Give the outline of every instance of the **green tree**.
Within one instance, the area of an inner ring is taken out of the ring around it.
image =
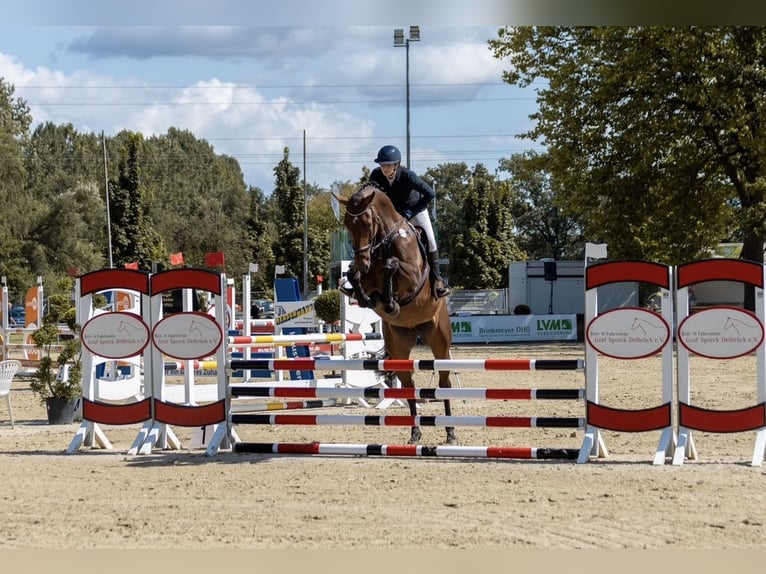
[[[472,173],[469,186],[465,193],[462,209],[463,216],[450,257],[449,276],[454,287],[461,287],[465,289],[479,289],[503,287],[508,285],[508,266],[510,261],[522,259],[523,255],[517,247],[513,238],[513,223],[510,211],[510,186],[505,182],[500,182],[489,173],[483,165],[477,164]]]
[[[547,171],[547,155],[534,152],[521,153],[499,161],[499,170],[510,173],[509,182],[514,191],[511,200],[511,211],[516,232],[516,240],[521,250],[525,252],[528,259],[536,259],[551,258],[555,260],[577,259],[584,257],[584,244],[581,227],[576,218],[564,215],[556,203],[555,182]]]
[[[277,230],[277,238],[272,247],[275,257],[275,264],[285,265],[285,275],[298,278],[302,293],[306,290],[303,285],[303,271],[304,249],[303,243],[304,229],[304,193],[303,186],[300,180],[300,170],[289,161],[289,148],[283,148],[283,158],[274,169],[275,177],[275,188],[272,194],[272,202],[280,211],[276,222]]]
[[[15,96],[15,87],[0,77],[0,211],[4,215],[0,220],[0,273],[7,278],[9,290],[12,298],[19,297],[32,283],[35,274],[30,271],[26,257],[25,240],[34,223],[33,214],[37,204],[34,197],[25,185],[26,173],[24,162],[24,146],[28,138],[32,117],[27,103],[22,99]]]
[[[141,269],[151,269],[154,262],[163,260],[164,251],[160,237],[152,225],[149,215],[150,206],[141,185],[140,168],[141,146],[143,139],[140,134],[127,132],[123,134],[125,146],[119,165],[119,178],[109,183],[111,223],[112,233],[113,262],[117,268],[129,262],[138,262]]]
[[[456,243],[461,240],[461,236],[465,223],[462,211],[466,193],[471,184],[472,174],[471,170],[466,163],[448,163],[439,165],[435,168],[430,168],[423,174],[423,178],[435,189],[436,197],[432,205],[434,229],[441,255],[450,259]]]
[[[766,224],[764,193],[766,186],[765,138],[766,102],[762,96],[766,75],[766,29],[758,27],[669,27],[593,28],[503,28],[490,44],[496,58],[508,59],[509,70],[504,73],[505,82],[527,86],[536,81],[539,109],[532,117],[537,123],[527,135],[548,145],[550,173],[557,183],[557,201],[567,213],[581,218],[588,241],[607,241],[612,257],[657,260],[673,264],[704,257],[720,240],[736,238],[743,242],[742,257],[762,263]]]

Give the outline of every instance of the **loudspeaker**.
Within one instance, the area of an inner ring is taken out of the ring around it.
[[[557,266],[556,261],[544,261],[544,279],[547,281],[557,281]]]

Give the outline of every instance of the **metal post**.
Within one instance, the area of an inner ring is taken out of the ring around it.
[[[406,57],[406,166],[411,169],[410,142],[410,108],[409,53],[410,42],[415,42],[420,41],[420,33],[419,26],[410,26],[408,38],[404,39],[404,29],[395,29],[394,34],[394,47],[405,47]]]
[[[409,169],[411,167],[410,156],[410,94],[409,71],[409,50],[410,40],[409,37],[406,41],[406,115],[406,164]]]
[[[306,131],[304,128],[303,133],[303,188],[304,210],[303,250],[304,254],[303,267],[303,298],[307,301],[309,292],[308,275],[308,257],[308,220],[306,170]]]

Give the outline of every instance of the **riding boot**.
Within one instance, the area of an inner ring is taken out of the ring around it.
[[[428,253],[428,262],[430,267],[434,293],[437,299],[447,296],[452,292],[441,276],[439,269],[439,259],[438,250],[434,250]]]

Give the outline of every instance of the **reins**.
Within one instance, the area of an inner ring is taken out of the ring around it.
[[[414,228],[410,222],[403,218],[394,225],[391,230],[387,231],[379,241],[371,241],[365,245],[357,248],[352,248],[353,254],[358,254],[363,253],[368,250],[373,253],[381,247],[389,244],[405,223],[410,227],[409,233],[414,232]],[[352,213],[347,210],[347,215],[356,218],[361,216],[368,212],[373,212],[372,218],[377,224],[377,228],[386,230],[380,217],[373,210],[373,206],[371,205],[365,209],[357,213]]]
[[[346,209],[346,216],[356,219],[368,213],[372,214],[372,226],[385,233],[371,233],[371,240],[365,245],[358,247],[352,247],[352,251],[356,255],[369,251],[371,258],[380,248],[388,248],[397,235],[404,237],[415,234],[416,230],[412,223],[403,217],[388,230],[372,204],[358,212],[352,212]],[[424,257],[424,265],[417,286],[406,296],[398,300],[400,306],[406,305],[414,300],[422,290],[430,273],[430,269],[426,259]],[[384,249],[384,253],[380,256],[381,260],[388,256],[388,250]],[[404,231],[405,226],[409,229]]]

